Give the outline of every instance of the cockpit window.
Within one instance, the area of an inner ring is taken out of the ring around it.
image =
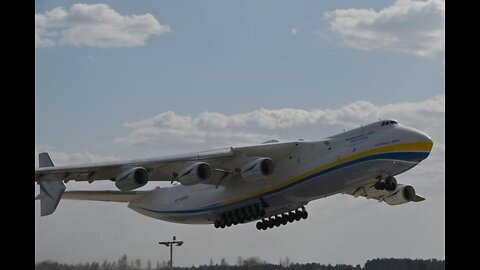
[[[391,124],[398,124],[398,122],[396,121],[383,121],[381,124],[381,126],[383,126]]]

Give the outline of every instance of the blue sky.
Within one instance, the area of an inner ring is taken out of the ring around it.
[[[420,129],[434,132],[444,150],[444,49],[443,44],[444,2],[439,0],[421,1],[398,1],[103,1],[84,1],[85,6],[102,3],[108,5],[101,8],[125,16],[152,14],[156,22],[146,21],[133,26],[136,31],[147,33],[146,38],[135,40],[144,44],[120,46],[114,38],[108,41],[101,40],[103,26],[94,18],[74,13],[71,9],[76,1],[36,1],[36,30],[43,39],[53,40],[53,45],[35,44],[36,151],[56,151],[60,163],[91,161],[158,155],[204,148],[218,145],[193,134],[210,131],[208,127],[195,126],[176,136],[173,124],[137,124],[159,115],[177,120],[191,117],[196,124],[205,112],[213,112],[230,119],[236,115],[247,118],[258,114],[248,114],[266,108],[262,113],[288,115],[287,108],[308,112],[337,110],[339,119],[353,108],[366,108],[370,113],[354,122],[345,120],[324,124],[325,128],[297,125],[273,129],[255,126],[232,127],[232,133],[245,134],[240,138],[225,133],[208,138],[222,138],[219,144],[247,143],[270,136],[286,139],[294,139],[299,136],[311,139],[331,135],[336,131],[376,120],[387,115],[405,121]],[[49,12],[59,7],[71,15],[68,19],[49,20]],[[76,27],[85,35],[72,36],[65,42],[61,41],[62,32]],[[147,129],[154,129],[158,138],[142,137]],[[82,27],[89,24],[102,27],[90,28],[97,34],[86,33]],[[436,161],[441,168],[444,161],[444,152],[439,152]],[[443,242],[434,254],[442,258]],[[430,122],[439,123],[434,128],[426,126]],[[49,257],[40,252],[37,259]],[[444,189],[440,188],[440,206]],[[171,111],[171,116],[161,114]]]
[[[69,147],[65,139],[79,133],[105,140],[122,132],[120,124],[170,110],[183,114],[196,114],[203,111],[214,111],[226,114],[242,113],[260,108],[276,109],[283,108],[296,108],[309,109],[338,107],[357,100],[367,100],[379,105],[403,101],[421,101],[444,91],[441,57],[426,58],[395,52],[356,50],[338,43],[330,31],[324,13],[341,7],[335,5],[337,1],[309,1],[299,4],[294,1],[282,1],[274,4],[270,1],[183,1],[172,3],[165,1],[132,3],[121,1],[109,5],[122,15],[151,13],[162,24],[168,24],[172,32],[148,38],[146,46],[126,48],[103,48],[60,46],[36,50],[37,136],[39,143],[46,141],[64,147]],[[390,1],[372,6],[373,1],[344,1],[344,7],[384,8],[394,3]],[[41,13],[59,6],[68,8],[74,3],[49,1],[44,4],[39,1],[36,12]],[[48,131],[68,127],[54,135]],[[297,35],[292,35],[291,28],[297,29]]]

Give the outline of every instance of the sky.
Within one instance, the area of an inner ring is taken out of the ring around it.
[[[174,254],[174,264],[184,266],[217,263],[223,258],[233,265],[239,257],[257,256],[273,264],[287,256],[294,262],[306,262],[362,264],[369,259],[380,257],[445,258],[445,55],[444,40],[445,6],[443,0],[346,1],[35,1],[35,155],[47,150],[56,165],[63,165],[170,155],[223,147],[256,144],[271,139],[283,141],[302,139],[316,140],[384,118],[393,118],[404,124],[424,131],[432,137],[434,145],[431,155],[417,167],[397,177],[398,182],[412,185],[427,201],[393,206],[343,194],[309,202],[309,219],[266,231],[257,231],[252,223],[219,230],[211,226],[173,224],[145,217],[128,209],[125,204],[62,200],[53,216],[40,217],[39,202],[35,200],[35,261],[50,259],[66,263],[117,260],[122,254],[154,262],[169,259],[168,250],[156,243],[175,236],[186,243]],[[94,183],[67,183],[67,190],[116,189],[110,181]],[[159,183],[149,183],[142,190],[154,188]]]

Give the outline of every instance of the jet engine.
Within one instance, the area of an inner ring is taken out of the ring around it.
[[[136,167],[128,170],[122,173],[117,177],[115,181],[115,186],[116,184],[117,188],[123,191],[127,191],[136,189],[146,185],[149,179],[149,175],[146,169],[141,167]]]
[[[199,162],[191,165],[182,170],[179,174],[177,180],[183,185],[193,185],[199,183],[208,179],[211,175],[211,169],[210,167],[207,163],[203,162]]]
[[[392,195],[386,196],[385,196],[384,200],[387,204],[392,205],[397,205],[406,203],[412,201],[416,197],[416,193],[414,188],[412,186],[406,185],[397,185],[397,188],[392,193]]]
[[[261,157],[263,158],[258,158],[248,163],[242,167],[241,171],[241,175],[244,180],[248,182],[252,182],[266,178],[272,174],[273,174],[275,167],[274,162],[269,158]]]

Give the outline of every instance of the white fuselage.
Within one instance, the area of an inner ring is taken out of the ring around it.
[[[425,133],[397,124],[381,125],[381,121],[317,141],[308,142],[298,141],[294,150],[282,159],[274,160],[276,164],[275,171],[269,178],[247,183],[238,174],[236,181],[231,181],[229,187],[204,184],[198,184],[190,186],[177,185],[170,187],[154,189],[141,199],[128,204],[130,208],[149,217],[172,222],[194,224],[211,224],[221,213],[262,201],[269,205],[265,209],[268,216],[296,209],[312,200],[344,192],[377,181],[378,177],[394,176],[410,169],[428,156],[432,147],[432,140]]]

